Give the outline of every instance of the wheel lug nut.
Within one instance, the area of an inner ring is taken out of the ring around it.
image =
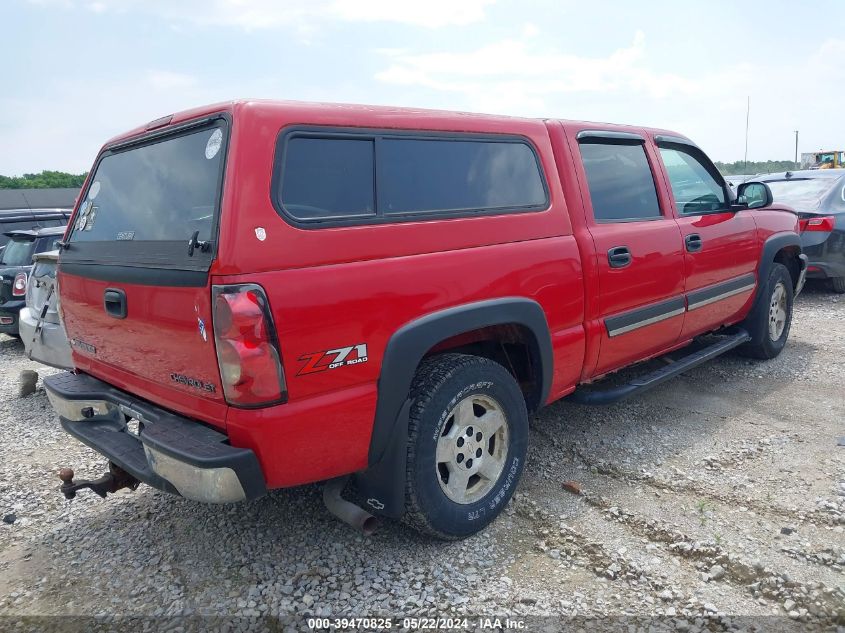
[[[462,463],[464,459],[464,457],[463,453],[459,453],[456,458],[456,460],[458,463]]]
[[[464,440],[461,436],[461,438],[458,438],[457,443],[456,441],[458,447],[462,447],[464,444]]]
[[[476,457],[479,458],[482,456],[482,449],[480,448],[479,447],[476,451]]]
[[[473,431],[474,433],[473,427],[468,427],[466,434],[469,438],[470,437],[473,435]]]
[[[478,442],[482,441],[483,436],[481,432],[478,432],[476,435],[476,439]]]
[[[473,461],[471,458],[467,460],[466,465],[467,468],[471,468],[472,466]]]

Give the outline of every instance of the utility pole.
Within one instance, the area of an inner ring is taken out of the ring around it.
[[[744,170],[747,172],[748,161],[747,159],[748,151],[748,137],[749,131],[750,109],[750,95],[747,98],[747,112],[746,119],[745,142]]]
[[[798,161],[798,143],[799,131],[795,129],[795,161],[794,159],[796,169],[800,168]]]

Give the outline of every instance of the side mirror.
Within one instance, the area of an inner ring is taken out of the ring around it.
[[[751,209],[761,208],[769,206],[773,203],[773,195],[768,185],[761,182],[746,182],[739,185],[737,189],[737,193],[736,204],[740,205],[746,208]]]

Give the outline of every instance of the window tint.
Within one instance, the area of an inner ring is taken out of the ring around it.
[[[62,240],[62,236],[51,236],[47,237],[42,237],[37,239],[34,253],[40,253],[55,250],[58,248],[58,242]]]
[[[285,210],[297,219],[338,218],[375,215],[374,191],[374,141],[369,139],[336,139],[305,137],[293,137],[287,142],[281,185],[281,201]]]
[[[71,242],[152,241],[186,241],[197,231],[199,240],[210,240],[219,194],[219,181],[225,154],[224,127],[218,125],[106,155],[99,163],[78,212],[74,230],[70,238]]]
[[[679,212],[683,214],[694,214],[726,208],[726,195],[723,187],[695,156],[679,149],[660,147],[660,153],[668,174],[672,190]]]
[[[380,210],[385,214],[393,214],[458,210],[479,210],[546,206],[546,195],[535,155],[527,144],[516,142],[492,142],[480,140],[432,140],[386,138],[378,147],[379,170],[378,185]]]
[[[625,144],[581,143],[580,150],[587,178],[595,220],[606,221],[657,218],[661,215],[652,173],[642,144]]]

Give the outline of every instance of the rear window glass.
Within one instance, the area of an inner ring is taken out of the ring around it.
[[[286,141],[280,176],[280,202],[286,213],[299,220],[350,219],[382,219],[397,220],[399,216],[443,212],[468,212],[546,208],[547,196],[538,160],[529,145],[520,141],[400,138],[394,135],[363,134],[359,137],[337,139],[315,135],[290,136]]]
[[[642,144],[581,143],[580,150],[586,174],[595,219],[599,221],[615,221],[659,218],[661,216],[653,176]]]
[[[366,216],[375,214],[374,181],[374,140],[293,137],[288,142],[282,185],[282,198],[285,209],[296,218],[305,220],[338,217]]]
[[[797,179],[774,181],[765,181],[771,190],[775,201],[791,206],[800,207],[799,210],[814,209],[820,207],[820,202],[837,184],[837,179],[827,178],[813,178],[811,179]]]
[[[547,200],[536,158],[531,150],[525,143],[475,141],[386,139],[379,147],[379,200],[385,214],[466,210],[479,210],[543,206]]]
[[[33,248],[34,240],[29,240],[11,239],[7,244],[0,257],[0,264],[11,266],[26,266],[32,263]]]
[[[72,242],[139,241],[187,241],[198,230],[198,240],[211,240],[214,219],[219,197],[219,182],[224,159],[225,131],[222,124],[106,155],[98,164],[85,198],[79,209],[71,238]]]
[[[61,234],[56,236],[43,237],[37,238],[34,253],[40,253],[58,249],[58,243],[62,238]]]

